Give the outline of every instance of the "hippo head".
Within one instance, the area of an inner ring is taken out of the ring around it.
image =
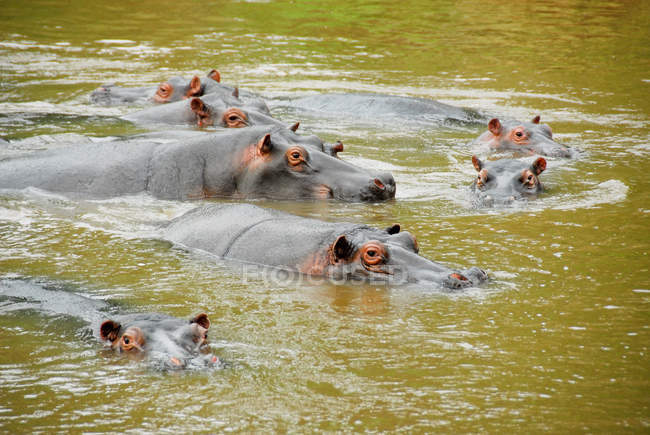
[[[205,87],[198,76],[194,76],[188,83],[186,78],[178,77],[174,77],[164,82],[160,83],[153,97],[153,101],[157,103],[168,103],[178,101],[192,97],[203,95]]]
[[[532,198],[543,191],[543,186],[539,179],[539,175],[546,169],[546,160],[542,157],[537,158],[531,163],[527,163],[517,160],[505,159],[483,162],[473,155],[472,162],[474,167],[478,173],[472,185],[472,189],[480,200],[487,205],[493,205],[495,201],[501,203],[508,203],[517,199]]]
[[[570,157],[571,153],[569,148],[553,140],[551,128],[546,124],[540,124],[540,116],[536,116],[531,122],[507,121],[502,122],[497,118],[491,119],[488,124],[488,131],[482,134],[478,139],[479,142],[487,143],[490,148],[497,151],[516,151],[527,155],[532,154],[537,154],[555,157]]]
[[[211,325],[207,315],[202,313],[187,321],[158,314],[141,314],[122,316],[121,321],[107,320],[101,324],[99,333],[101,338],[115,351],[137,358],[146,358],[160,364],[165,368],[185,368],[195,364],[218,363],[218,357],[211,355],[206,355],[204,351],[207,346],[207,332]]]
[[[316,150],[321,151],[333,157],[338,157],[338,153],[344,151],[344,146],[342,142],[338,141],[333,144],[323,142],[317,135],[298,135],[296,132],[300,126],[300,122],[296,122],[287,129],[280,130],[281,133],[285,138],[291,142],[304,144]]]
[[[299,269],[304,273],[325,275],[335,279],[358,279],[395,284],[415,283],[427,285],[440,285],[454,289],[478,285],[487,279],[487,274],[480,269],[473,267],[461,273],[448,268],[419,255],[419,247],[416,238],[408,232],[402,232],[399,224],[395,224],[384,230],[363,226],[346,231],[338,236],[325,250],[309,259]]]
[[[203,99],[196,97],[192,98],[190,105],[191,110],[195,114],[198,127],[210,126],[214,126],[226,128],[240,128],[255,125],[273,125],[284,126],[281,122],[267,115],[256,110],[256,107],[252,107],[235,98],[228,98],[224,96],[207,104]]]
[[[390,173],[372,174],[366,170],[324,153],[301,141],[299,136],[285,128],[276,128],[262,135],[257,141],[247,146],[237,155],[234,165],[239,168],[237,175],[237,191],[248,196],[256,196],[280,199],[335,199],[347,201],[382,201],[394,198],[396,189],[395,182]],[[292,139],[291,135],[298,137]]]

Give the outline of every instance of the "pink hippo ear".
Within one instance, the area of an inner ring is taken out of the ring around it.
[[[480,172],[483,167],[483,163],[480,161],[476,155],[473,155],[472,158],[472,163],[477,172]]]
[[[189,88],[185,97],[200,96],[201,92],[201,81],[199,77],[198,76],[194,76],[190,82]]]
[[[339,235],[331,247],[331,255],[334,261],[346,260],[350,258],[354,252],[354,248],[347,239],[345,235]]]
[[[233,91],[232,96],[236,98],[239,98],[239,91],[238,87],[235,87]]]
[[[263,138],[261,138],[257,145],[257,148],[258,152],[261,156],[265,156],[271,153],[273,146],[271,141],[271,137],[269,133],[266,133]]]
[[[498,118],[494,118],[489,121],[488,125],[488,129],[493,135],[498,136],[499,136],[502,130],[502,126]]]
[[[539,124],[541,119],[542,118],[538,115],[534,117],[531,121],[531,122],[535,124]]]
[[[296,132],[298,129],[300,125],[300,122],[297,122],[295,123],[289,127],[290,130],[294,132]]]
[[[100,336],[102,340],[113,342],[118,338],[121,326],[121,324],[112,320],[107,320],[102,323],[100,327]]]
[[[221,82],[221,77],[219,71],[215,69],[212,69],[207,75],[207,77],[217,82]]]
[[[547,163],[545,159],[543,157],[539,157],[533,162],[532,167],[536,175],[540,175],[546,168]]]
[[[210,328],[211,323],[206,313],[201,313],[196,316],[190,320],[190,324],[194,323],[206,329],[206,330]]]
[[[204,111],[205,105],[203,101],[199,98],[198,97],[194,97],[190,102],[190,107],[194,113],[200,112]]]

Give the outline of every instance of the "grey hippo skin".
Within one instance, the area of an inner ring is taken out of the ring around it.
[[[194,125],[201,127],[211,126],[221,128],[242,128],[254,126],[275,126],[280,128],[287,127],[292,132],[284,131],[283,135],[289,140],[309,146],[316,150],[323,151],[330,155],[335,156],[343,150],[343,144],[339,141],[333,144],[326,144],[319,138],[315,136],[298,136],[294,134],[298,128],[300,124],[296,123],[290,126],[270,116],[268,109],[263,101],[250,99],[246,101],[234,96],[225,96],[214,93],[201,98],[195,97],[190,100],[184,100],[173,103],[151,107],[122,117],[125,120],[146,126],[157,124]]]
[[[353,119],[379,119],[382,123],[389,117],[395,124],[403,122],[438,123],[454,122],[475,124],[486,119],[480,114],[470,110],[452,106],[429,99],[378,94],[333,93],[314,95],[291,100],[288,104],[289,107],[316,112],[320,114],[339,117],[344,115]]]
[[[505,159],[483,162],[473,155],[472,162],[478,174],[471,186],[474,197],[475,206],[489,206],[497,204],[507,204],[517,200],[534,198],[544,190],[542,183],[539,179],[539,175],[546,169],[547,161],[542,157],[538,157],[532,162],[510,159]]]
[[[195,97],[172,103],[151,107],[123,116],[122,119],[143,125],[157,124],[194,125],[200,127],[211,126],[227,128],[233,128],[257,125],[285,125],[279,121],[271,117],[266,104],[262,101],[243,100],[237,97],[214,93],[200,97]]]
[[[207,315],[202,313],[187,319],[180,319],[160,313],[139,313],[120,315],[109,313],[116,310],[105,301],[92,299],[81,295],[59,283],[42,283],[21,279],[0,279],[0,315],[27,310],[44,315],[65,316],[82,320],[89,325],[94,336],[101,340],[109,347],[118,353],[139,359],[146,359],[154,368],[167,369],[202,368],[220,365],[219,358],[209,353],[207,338],[210,322]]]
[[[104,84],[91,93],[89,99],[91,103],[101,105],[141,104],[148,103],[170,103],[193,97],[197,97],[214,93],[225,95],[239,94],[235,87],[220,83],[220,74],[215,70],[211,70],[206,77],[195,76],[190,79],[178,76],[169,79],[162,82],[157,86],[134,87],[134,88],[116,86],[115,84]],[[258,96],[249,92],[241,91],[241,96],[246,99],[260,100]]]
[[[204,251],[224,259],[273,267],[305,274],[323,276],[334,279],[382,281],[393,284],[417,283],[456,288],[478,285],[487,279],[486,273],[475,267],[461,273],[418,255],[418,245],[414,236],[407,232],[401,232],[398,224],[382,230],[355,223],[331,223],[297,216],[248,204],[211,204],[193,210],[175,219],[163,229],[163,238],[182,247]]]
[[[571,157],[576,153],[572,149],[555,141],[552,137],[552,129],[546,124],[540,123],[540,117],[538,115],[529,122],[522,122],[514,120],[501,121],[497,118],[491,119],[488,123],[488,130],[475,140],[475,143],[485,146],[491,151],[512,151],[519,154],[528,155],[537,154],[552,157]]]
[[[19,189],[31,187],[83,197],[104,198],[146,192],[157,198],[183,200],[216,197],[260,197],[280,199],[337,199],[347,201],[381,201],[395,198],[395,181],[390,173],[375,174],[317,150],[286,139],[288,133],[299,136],[285,128],[279,129],[264,126],[241,129],[230,129],[194,139],[162,143],[138,140],[134,142],[112,142],[78,146],[7,159],[0,161],[0,188]]]

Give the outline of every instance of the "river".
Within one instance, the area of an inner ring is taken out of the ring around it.
[[[650,257],[650,3],[642,1],[388,1],[218,1],[213,3],[159,0],[138,2],[30,1],[5,0],[0,13],[0,137],[14,142],[37,135],[82,134],[98,138],[146,131],[116,118],[135,108],[90,106],[87,94],[104,82],[130,86],[155,85],[168,76],[202,74],[217,67],[224,81],[264,95],[275,116],[331,142],[340,139],[346,144],[342,158],[362,166],[392,171],[397,183],[396,201],[374,204],[253,201],[258,204],[324,220],[364,222],[381,228],[397,222],[418,237],[421,254],[454,267],[480,266],[492,277],[485,287],[456,292],[364,284],[346,285],[289,279],[264,273],[247,274],[203,256],[178,249],[156,239],[156,225],[198,205],[193,202],[160,201],[144,195],[104,200],[75,200],[33,189],[0,192],[0,275],[67,283],[90,297],[106,299],[129,310],[156,311],[184,317],[203,311],[210,315],[212,348],[230,367],[207,372],[161,373],[106,352],[74,319],[14,311],[0,315],[0,432],[339,432],[648,432],[650,425]],[[472,209],[467,190],[474,175],[471,142],[486,126],[438,125],[318,117],[284,109],[288,98],[332,91],[379,93],[423,97],[500,116],[528,120],[539,114],[562,143],[582,151],[572,160],[550,158],[542,179],[548,190],[537,200],[508,207]]]

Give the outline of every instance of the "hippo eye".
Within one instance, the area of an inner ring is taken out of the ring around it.
[[[522,142],[522,143],[528,139],[528,135],[524,128],[522,127],[517,127],[517,128],[513,130],[511,138],[516,142]]]
[[[384,261],[384,251],[380,245],[376,242],[371,242],[364,247],[366,248],[362,250],[362,259],[365,264],[370,266],[374,266],[379,264]]]
[[[305,161],[305,158],[303,153],[301,149],[295,147],[289,150],[288,150],[286,154],[288,162],[291,166],[296,166]]]
[[[130,343],[130,339],[127,337],[126,336],[123,340],[124,344],[128,345]]]
[[[239,110],[235,108],[230,108],[223,116],[223,120],[227,127],[232,128],[236,128],[245,127],[247,118],[246,114]]]

